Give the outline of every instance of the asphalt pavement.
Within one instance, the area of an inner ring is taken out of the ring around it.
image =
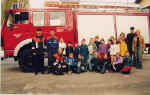
[[[58,76],[50,74],[39,74],[36,76],[32,73],[24,73],[20,71],[17,62],[15,62],[10,58],[3,61],[2,60],[1,69],[1,88],[0,93],[7,94],[38,94],[42,93],[50,95],[150,95],[150,56],[148,55],[149,56],[144,56],[143,61],[143,68],[144,69],[140,70],[134,68],[133,67],[130,75],[123,75],[119,73],[109,73],[101,74],[93,72],[88,72],[80,74],[67,74],[62,76]]]

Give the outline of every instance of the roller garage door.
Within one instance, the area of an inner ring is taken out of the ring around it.
[[[115,36],[114,26],[114,22],[113,17],[112,15],[77,15],[77,23],[78,27],[77,25],[78,31],[78,39],[79,43],[84,37],[87,41],[92,37],[96,37],[94,36],[98,35],[100,36],[100,38],[104,38],[106,40],[111,36]]]
[[[114,20],[115,20],[113,15],[85,15],[81,14],[83,15],[77,15],[77,19],[78,37],[79,43],[84,37],[87,41],[88,40],[92,37],[94,37],[99,34],[100,38],[104,38],[107,42],[107,39],[111,36],[117,37],[116,36],[116,32],[118,37],[120,33],[123,32],[126,34],[130,32],[130,27],[133,26],[137,29],[141,30],[141,35],[143,35],[145,40],[145,43],[150,43],[150,36],[149,27],[148,16],[142,16],[136,15],[138,16],[133,16],[117,15],[116,18],[116,26],[117,32],[116,30],[115,32]]]
[[[117,31],[118,37],[121,32],[127,33],[126,34],[130,32],[130,27],[133,26],[136,28],[134,29],[139,29],[141,31],[141,35],[145,36],[144,37],[145,43],[150,43],[150,38],[149,27],[148,20],[148,16],[116,16],[117,29],[118,33]]]

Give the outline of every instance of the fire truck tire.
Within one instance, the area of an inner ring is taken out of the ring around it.
[[[19,60],[18,61],[20,69],[22,72],[33,72],[32,59],[32,51],[31,47],[26,47],[22,49],[21,48],[19,55]]]

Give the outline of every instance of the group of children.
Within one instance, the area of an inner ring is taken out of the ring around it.
[[[103,37],[100,41],[99,39],[99,35],[94,38],[90,38],[88,45],[86,39],[82,39],[80,46],[78,42],[75,42],[73,45],[70,41],[66,44],[63,38],[58,39],[55,35],[55,34],[54,30],[49,31],[51,36],[49,37],[45,40],[44,35],[43,37],[41,29],[37,29],[36,34],[33,38],[32,47],[32,58],[33,68],[36,75],[39,71],[44,73],[45,69],[44,68],[44,57],[45,53],[47,53],[48,59],[48,73],[54,73],[52,74],[62,75],[66,73],[76,73],[80,74],[80,73],[89,71],[91,72],[95,72],[103,74],[106,72],[120,72],[124,74],[129,74],[131,70],[131,66],[134,66],[139,69],[142,68],[142,60],[143,52],[145,47],[144,43],[144,39],[139,30],[138,29],[135,34],[134,30],[134,26],[130,28],[131,33],[127,33],[127,38],[124,33],[121,33],[117,40],[113,37],[113,36],[108,39],[107,44],[104,39]]]
[[[54,55],[55,60],[53,64],[53,68],[52,72],[55,74],[60,75],[62,75],[66,73],[75,73],[79,74],[83,72],[87,72],[87,71],[100,73],[103,74],[106,72],[120,72],[124,74],[129,74],[131,69],[132,60],[128,51],[128,49],[125,40],[124,34],[121,34],[117,42],[112,36],[108,41],[106,45],[104,38],[103,40],[103,37],[99,42],[99,38],[97,35],[94,40],[94,38],[90,38],[90,40],[88,44],[86,44],[86,40],[84,39],[82,39],[81,44],[80,46],[77,42],[73,47],[73,44],[70,42],[67,43],[67,46],[66,44],[63,39],[64,38],[60,38],[59,44],[59,48],[57,53],[55,54]]]

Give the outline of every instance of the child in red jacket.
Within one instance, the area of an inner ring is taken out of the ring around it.
[[[57,53],[55,55],[54,53],[55,62],[53,64],[53,73],[57,75],[63,75],[66,70],[67,67],[65,63],[65,57],[63,55],[63,50],[60,48],[59,48]]]
[[[121,73],[126,74],[130,74],[131,69],[132,59],[130,56],[129,52],[126,52],[126,55],[123,61],[124,65],[122,71],[121,69]]]

